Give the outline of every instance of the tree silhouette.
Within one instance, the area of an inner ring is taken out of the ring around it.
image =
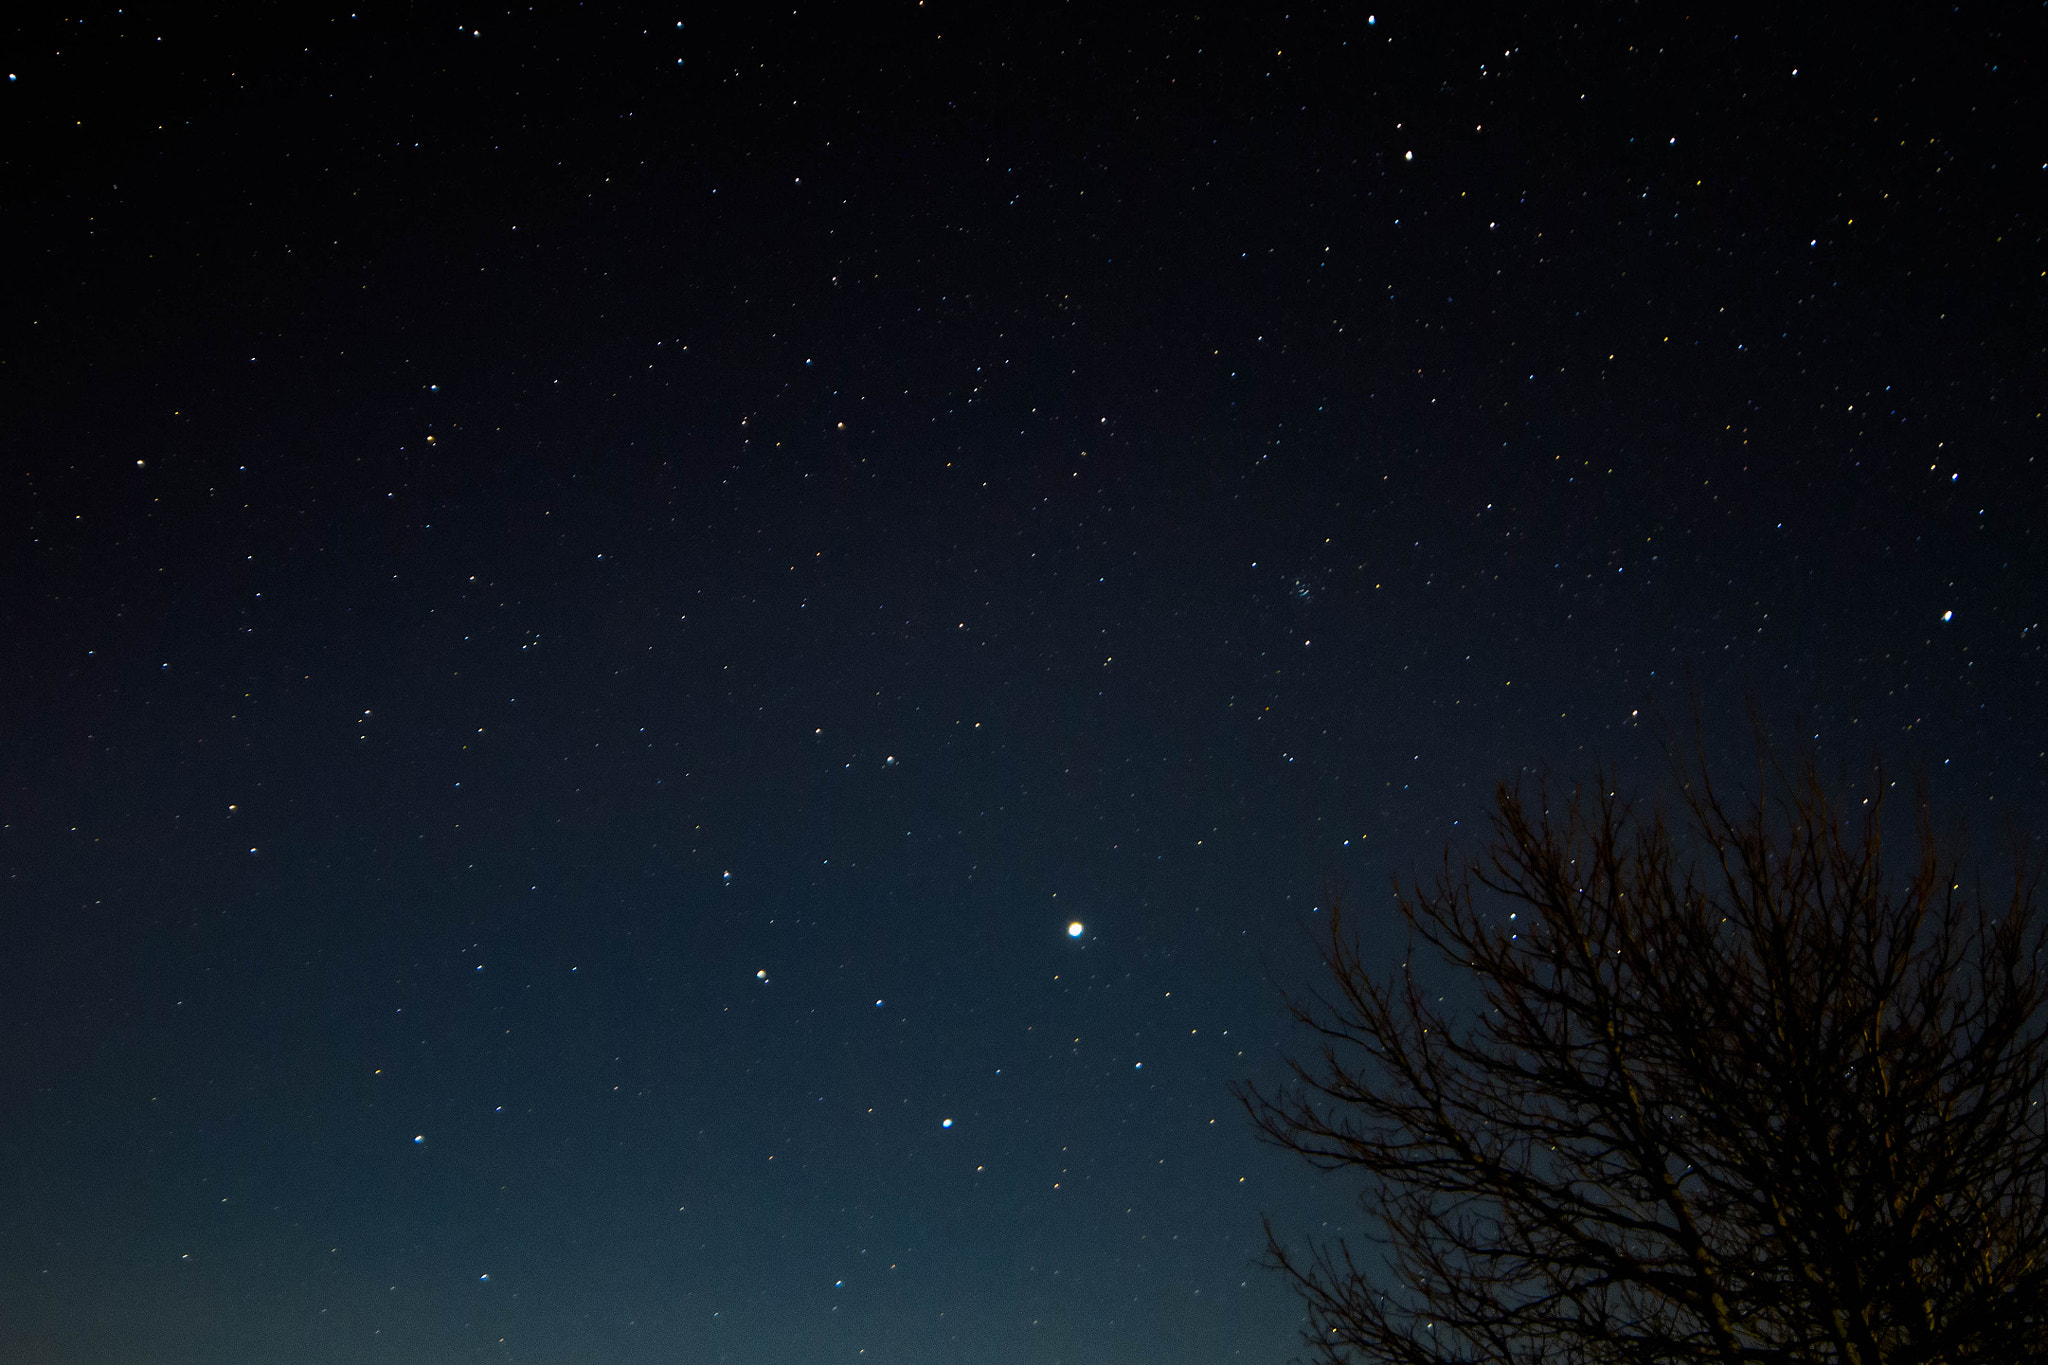
[[[2048,1073],[2043,942],[2023,849],[2010,894],[1986,902],[1939,852],[1923,791],[1917,803],[1911,871],[1889,875],[1881,863],[1883,781],[1845,818],[1812,764],[1788,775],[1766,758],[1758,798],[1727,802],[1698,769],[1679,772],[1680,818],[1640,813],[1605,782],[1562,803],[1499,788],[1492,837],[1476,862],[1394,896],[1409,933],[1408,962],[1381,977],[1339,915],[1330,916],[1326,988],[1289,1004],[1322,1044],[1277,1090],[1238,1092],[1265,1138],[1328,1170],[1364,1173],[1364,1233],[1291,1250],[1268,1224],[1270,1255],[1306,1299],[1311,1357],[1328,1362],[1707,1362],[1762,1365],[2011,1362],[2048,1359]],[[1426,961],[1466,984],[1451,983],[1427,984]]]

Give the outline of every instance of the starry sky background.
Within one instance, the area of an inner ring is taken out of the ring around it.
[[[1315,916],[1339,892],[1382,934],[1388,885],[1482,828],[1495,781],[1613,764],[1648,790],[1663,772],[1653,723],[1700,709],[1717,752],[1746,751],[1745,703],[1834,762],[1918,765],[1979,835],[2040,824],[2044,801],[2042,10],[1965,4],[1883,27],[1867,10],[1502,9],[963,7],[950,1],[724,16],[615,7],[284,9],[249,19],[91,7],[12,21],[1,101],[9,279],[0,313],[0,1362],[1182,1362],[1286,1359],[1301,1315],[1258,1258],[1262,1214],[1292,1237],[1343,1226],[1349,1192],[1255,1144],[1228,1087],[1273,1078],[1289,1046],[1278,989],[1312,983]]]

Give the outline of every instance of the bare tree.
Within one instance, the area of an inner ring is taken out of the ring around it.
[[[1640,813],[1605,783],[1562,804],[1499,788],[1493,836],[1476,862],[1394,897],[1409,932],[1409,961],[1382,976],[1338,915],[1330,917],[1326,990],[1290,1003],[1323,1044],[1279,1089],[1239,1091],[1264,1137],[1328,1170],[1363,1173],[1364,1234],[1291,1249],[1267,1226],[1271,1255],[1307,1301],[1311,1357],[1328,1362],[1683,1362],[1884,1365],[2048,1360],[2048,987],[2032,882],[2021,858],[2010,894],[1986,902],[1939,852],[1922,793],[1910,870],[1888,874],[1881,861],[1882,780],[1848,816],[1832,803],[1815,766],[1788,775],[1764,763],[1763,796],[1729,803],[1697,772],[1679,774],[1682,820]]]

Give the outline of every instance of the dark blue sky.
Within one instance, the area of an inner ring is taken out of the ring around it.
[[[1717,756],[1747,750],[1746,706],[1848,769],[1879,752],[1990,838],[2044,811],[2041,161],[2016,144],[2038,120],[2040,36],[1964,6],[1913,32],[1609,12],[1596,19],[1337,9],[1227,16],[976,12],[913,4],[733,22],[568,9],[161,22],[104,9],[15,29],[11,141],[0,666],[0,1362],[1166,1362],[1286,1359],[1301,1315],[1259,1258],[1262,1214],[1291,1238],[1345,1223],[1353,1192],[1256,1145],[1229,1086],[1273,1077],[1291,1047],[1279,990],[1313,984],[1316,909],[1341,892],[1380,935],[1387,886],[1482,831],[1496,781],[1613,766],[1646,791],[1662,777],[1656,718],[1684,730],[1695,691]]]

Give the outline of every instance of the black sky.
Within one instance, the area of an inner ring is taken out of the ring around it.
[[[0,1362],[513,1361],[1161,1362],[1286,1359],[1300,1315],[1258,1258],[1262,1213],[1293,1235],[1344,1222],[1349,1193],[1255,1146],[1228,1085],[1272,1075],[1290,1044],[1277,991],[1312,979],[1307,937],[1333,890],[1377,913],[1388,886],[1483,824],[1495,781],[1610,764],[1654,786],[1657,716],[1683,721],[1694,689],[1716,746],[1742,751],[1745,706],[1849,768],[1880,752],[1991,836],[2048,810],[2043,674],[2043,11],[1967,4],[1888,23],[1869,10],[1500,9],[973,7],[910,4],[730,14],[599,6],[51,13],[9,29],[0,116],[8,279],[0,322]]]

